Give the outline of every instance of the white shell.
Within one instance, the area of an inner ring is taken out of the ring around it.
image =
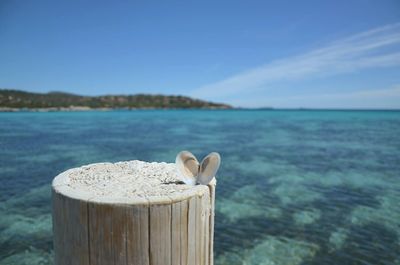
[[[212,152],[203,159],[200,165],[200,171],[198,176],[197,177],[197,183],[201,184],[206,185],[213,179],[217,172],[219,168],[221,160],[219,154],[215,152]]]
[[[211,153],[204,158],[200,164],[194,155],[188,151],[181,151],[177,156],[175,161],[178,174],[184,183],[188,185],[192,185],[199,184],[206,185],[213,179],[217,172],[219,168],[221,160],[219,153],[213,152]]]
[[[194,185],[196,184],[196,180],[199,172],[199,163],[196,158],[193,154],[187,151],[181,151],[177,156],[175,161],[178,173],[184,183],[188,185]]]

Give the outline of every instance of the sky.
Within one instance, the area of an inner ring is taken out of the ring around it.
[[[44,1],[0,0],[0,88],[19,89],[34,92],[61,91],[84,95],[125,94],[147,93],[156,94],[178,94],[245,107],[306,108],[400,108],[400,1],[396,0],[274,1],[91,1]]]

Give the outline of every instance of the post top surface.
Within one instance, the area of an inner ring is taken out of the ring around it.
[[[99,163],[87,165],[65,171],[54,178],[52,185],[55,192],[75,199],[97,203],[124,204],[161,204],[184,200],[195,195],[201,195],[210,188],[206,185],[197,185],[193,186],[179,183],[181,180],[177,173],[175,164],[162,162],[146,162],[135,160],[115,163]],[[215,179],[208,184],[215,185]]]

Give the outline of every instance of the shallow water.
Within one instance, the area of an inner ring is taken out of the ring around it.
[[[255,264],[269,265],[342,264],[400,264],[400,112],[389,111],[146,111],[114,112],[39,113],[0,113],[0,264],[53,264],[50,204],[50,183],[53,177],[63,170],[94,162],[140,159],[140,160],[173,162],[178,151],[186,149],[201,157],[212,151],[221,152],[222,164],[218,175],[215,243],[216,265]]]

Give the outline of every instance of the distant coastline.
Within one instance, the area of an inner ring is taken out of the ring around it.
[[[68,107],[61,107],[39,108],[16,108],[0,107],[0,112],[75,112],[98,111],[105,111],[103,112],[112,111],[124,111],[147,110],[235,110],[235,108],[208,107],[198,108],[162,108],[152,107],[130,108],[94,108],[78,106],[72,106]]]
[[[184,109],[193,110],[229,110],[252,111],[325,111],[387,111],[398,112],[400,109],[395,109],[339,108],[306,108],[302,107],[296,108],[284,108],[262,107],[247,108],[245,107],[234,107],[227,104],[210,102],[183,96],[163,95],[138,94],[134,95],[116,95],[94,96],[83,96],[61,92],[35,93],[18,90],[4,89],[0,89],[0,112],[72,112],[95,111],[124,111],[147,110],[180,110]]]
[[[84,96],[61,92],[35,93],[18,90],[4,89],[0,89],[0,112],[17,112],[24,111],[41,112],[64,111],[100,111],[123,110],[127,110],[166,109],[232,109],[233,107],[227,104],[217,103],[206,101],[178,95],[153,95],[147,94],[125,95]]]

